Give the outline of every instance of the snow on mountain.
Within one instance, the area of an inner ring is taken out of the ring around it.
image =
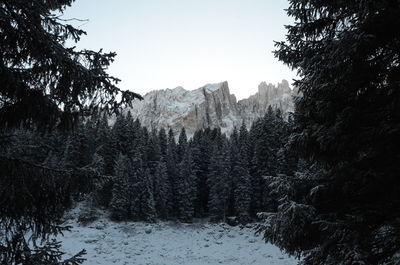
[[[219,127],[223,133],[230,133],[235,126],[239,127],[244,120],[249,127],[254,120],[264,115],[269,105],[282,110],[285,115],[293,109],[292,97],[295,93],[289,86],[288,81],[284,80],[276,86],[263,82],[259,85],[257,93],[246,99],[237,101],[235,96],[230,93],[228,82],[209,84],[192,91],[188,91],[181,87],[170,89],[152,91],[146,94],[143,101],[135,101],[132,108],[129,108],[124,111],[130,111],[133,117],[139,119],[143,125],[150,129],[171,128],[177,136],[183,126],[188,136],[192,136],[197,129],[210,127],[213,128]]]

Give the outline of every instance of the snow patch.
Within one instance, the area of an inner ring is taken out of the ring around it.
[[[62,241],[63,249],[67,254],[74,254],[83,249],[87,250],[86,261],[83,265],[106,265],[110,264],[123,265],[140,265],[144,264],[159,265],[175,265],[179,264],[192,265],[208,264],[243,265],[273,264],[282,265],[295,265],[298,261],[284,254],[276,247],[270,244],[266,244],[261,237],[254,234],[254,230],[247,228],[231,227],[224,224],[218,224],[198,223],[186,224],[170,222],[162,222],[150,224],[139,222],[122,222],[118,223],[102,218],[87,226],[81,226],[71,219],[65,224],[73,226],[71,232],[66,232],[57,239]]]

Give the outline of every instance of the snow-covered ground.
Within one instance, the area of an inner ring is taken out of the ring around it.
[[[83,249],[87,250],[85,265],[107,265],[111,264],[124,265],[175,265],[179,264],[192,265],[218,264],[233,265],[264,265],[269,264],[288,265],[297,264],[296,260],[287,256],[276,247],[263,241],[261,236],[256,236],[251,228],[232,227],[225,224],[212,224],[201,222],[189,224],[185,224],[170,222],[162,222],[151,224],[139,222],[112,222],[104,217],[86,226],[78,225],[74,220],[70,220],[66,223],[73,226],[71,232],[65,232],[63,237],[58,238],[63,244],[63,250],[68,254],[74,254]]]

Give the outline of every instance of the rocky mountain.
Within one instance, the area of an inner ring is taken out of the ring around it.
[[[290,87],[287,81],[284,80],[276,86],[263,82],[259,85],[257,93],[246,99],[237,101],[236,97],[230,93],[227,81],[221,83],[209,84],[192,91],[188,91],[181,87],[170,89],[152,91],[146,94],[143,101],[135,101],[132,108],[125,110],[131,112],[132,116],[139,119],[143,125],[150,129],[158,129],[162,127],[166,129],[172,128],[177,136],[183,126],[185,127],[188,137],[192,136],[197,129],[210,127],[212,128],[219,127],[223,133],[230,133],[235,126],[239,127],[244,120],[248,127],[258,118],[264,115],[269,105],[275,108],[280,108],[286,116],[288,112],[293,111],[293,104],[292,97],[295,93]]]

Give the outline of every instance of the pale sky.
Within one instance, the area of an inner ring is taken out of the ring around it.
[[[284,40],[286,32],[284,25],[292,24],[293,20],[286,15],[284,9],[288,7],[288,0],[112,0],[78,0],[65,11],[64,18],[88,19],[88,22],[74,22],[89,34],[78,43],[77,47],[95,50],[113,51],[117,53],[116,59],[109,69],[109,73],[121,79],[118,87],[131,90],[143,95],[152,90],[181,86],[190,91],[209,83],[228,81],[231,92],[240,99],[255,93],[260,82],[276,83],[286,78],[290,84],[296,73],[273,57],[274,41]]]

